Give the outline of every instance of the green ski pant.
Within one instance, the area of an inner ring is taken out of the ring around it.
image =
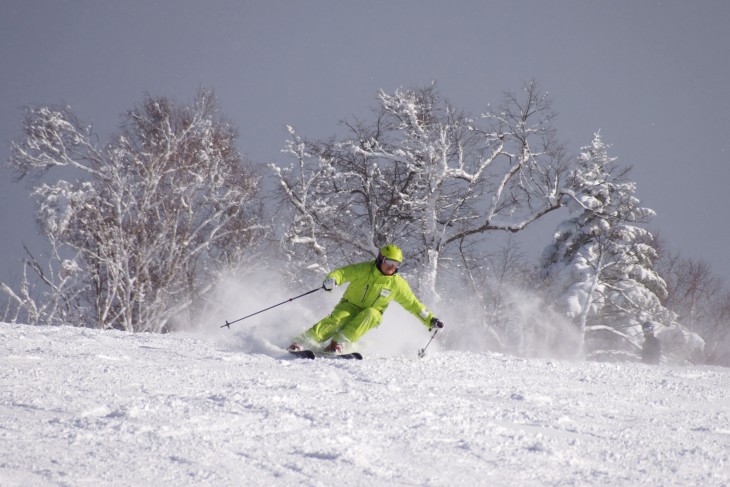
[[[373,307],[361,308],[346,301],[340,301],[335,307],[331,314],[314,325],[310,329],[305,332],[305,336],[317,342],[322,342],[327,340],[334,339],[339,342],[346,341],[353,343],[360,339],[366,332],[379,325],[382,319],[382,313]]]

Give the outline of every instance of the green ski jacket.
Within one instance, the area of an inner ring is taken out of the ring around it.
[[[384,275],[378,268],[374,260],[350,265],[335,270],[329,273],[326,278],[334,278],[338,285],[348,282],[350,283],[341,299],[360,308],[372,307],[383,313],[390,302],[394,300],[405,309],[414,315],[428,328],[433,315],[415,296],[406,280],[396,273],[390,276]]]

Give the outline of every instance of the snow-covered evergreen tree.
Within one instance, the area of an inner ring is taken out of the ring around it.
[[[569,185],[563,192],[563,200],[573,216],[559,225],[552,244],[545,249],[541,265],[556,307],[574,321],[582,337],[585,355],[592,358],[604,358],[608,355],[636,352],[642,341],[640,324],[646,320],[661,324],[666,328],[677,326],[676,317],[660,303],[667,295],[665,281],[652,269],[657,255],[652,243],[653,238],[650,232],[639,225],[650,220],[655,211],[640,206],[640,202],[635,196],[636,184],[626,178],[629,168],[619,168],[608,154],[608,147],[596,133],[590,147],[583,148],[576,167],[569,178]]]
[[[29,107],[24,124],[25,138],[13,144],[9,164],[20,177],[45,175],[33,190],[38,202],[37,218],[51,248],[47,266],[31,258],[28,262],[43,286],[43,296],[32,298],[29,279],[24,279],[17,293],[5,285],[4,289],[25,313],[25,322],[66,323],[104,328],[112,327],[132,331],[160,331],[188,318],[184,316],[203,306],[220,270],[239,264],[247,254],[250,259],[254,240],[263,230],[257,197],[260,177],[242,158],[235,146],[236,131],[222,118],[212,93],[201,91],[192,105],[179,106],[166,99],[147,97],[142,106],[127,112],[120,136],[101,146],[91,128],[82,124],[68,107]]]
[[[519,231],[543,215],[559,206],[557,192],[565,166],[561,147],[556,143],[550,123],[554,115],[548,100],[533,83],[526,85],[523,97],[508,95],[504,105],[475,120],[452,107],[432,85],[422,89],[398,90],[391,94],[380,92],[373,122],[346,124],[349,136],[321,141],[303,141],[294,131],[286,149],[293,162],[287,166],[272,166],[280,181],[285,200],[294,211],[294,223],[284,230],[284,244],[298,262],[309,268],[319,268],[373,257],[380,245],[394,243],[404,248],[408,259],[404,271],[417,276],[415,284],[425,300],[432,303],[437,300],[437,274],[442,263],[466,258],[472,261],[477,257],[459,255],[470,246],[461,243],[478,238],[489,231]]]

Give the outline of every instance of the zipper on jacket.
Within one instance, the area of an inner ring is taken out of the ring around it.
[[[369,289],[369,285],[370,284],[366,285],[366,286],[361,299],[361,303],[365,301],[364,300],[366,296]]]

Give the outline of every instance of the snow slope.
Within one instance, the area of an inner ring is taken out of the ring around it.
[[[536,485],[730,485],[730,369],[571,362],[519,358],[491,353],[431,350],[423,360],[414,356],[380,356],[365,349],[365,361],[301,360],[270,347],[266,353],[251,353],[238,335],[129,334],[68,327],[34,327],[0,323],[0,486],[88,485]]]

